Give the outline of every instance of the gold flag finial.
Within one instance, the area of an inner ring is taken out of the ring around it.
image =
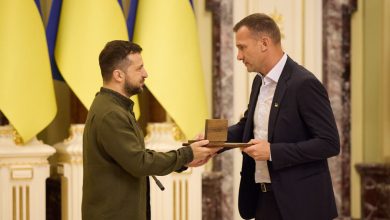
[[[284,39],[285,37],[284,31],[283,27],[284,19],[283,15],[278,12],[276,8],[274,8],[273,12],[269,14],[269,15],[275,22],[278,26],[280,30],[281,34],[281,38]]]

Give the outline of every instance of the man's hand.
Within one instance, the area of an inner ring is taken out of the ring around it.
[[[193,161],[186,165],[186,166],[191,167],[195,167],[203,165],[211,158],[216,154],[216,152],[220,150],[222,148],[212,148],[202,147],[210,142],[207,140],[202,140],[192,143],[190,146],[193,152]]]
[[[268,141],[264,140],[260,140],[252,139],[249,143],[254,145],[248,147],[242,148],[241,149],[242,151],[246,153],[255,160],[258,161],[265,161],[270,159],[270,144]]]
[[[204,133],[201,133],[197,134],[194,138],[194,140],[203,140],[205,137]]]
[[[190,167],[197,167],[201,166],[205,164],[209,161],[209,159],[213,157],[214,155],[210,156],[209,155],[206,159],[200,160],[194,160],[185,166]]]

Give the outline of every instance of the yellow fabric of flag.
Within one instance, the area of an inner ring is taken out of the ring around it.
[[[142,55],[145,63],[145,67],[149,75],[146,81],[146,85],[152,93],[185,134],[187,138],[191,138],[196,134],[203,131],[205,120],[208,116],[203,74],[200,57],[199,43],[195,17],[194,13],[188,0],[166,0],[162,1],[148,0],[141,0],[138,5],[134,35],[134,42],[139,43],[144,50]]]
[[[124,16],[117,0],[106,0],[102,1],[90,0],[67,0],[62,3],[61,13],[57,37],[55,52],[55,57],[57,64],[62,76],[73,91],[88,110],[96,94],[102,85],[102,80],[98,58],[101,51],[107,42],[114,40],[128,40],[128,34]],[[134,107],[135,114],[139,115],[138,103],[135,103]]]
[[[0,74],[0,109],[17,131],[22,138],[24,142],[27,142],[48,125],[54,118],[57,110],[47,45],[44,26],[37,7],[33,1],[17,0],[10,1],[0,1],[0,65],[1,69]]]

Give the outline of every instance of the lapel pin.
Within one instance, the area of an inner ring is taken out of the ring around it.
[[[279,104],[278,103],[274,103],[274,107],[277,108],[279,107]]]

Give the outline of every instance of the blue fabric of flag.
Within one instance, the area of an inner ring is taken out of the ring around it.
[[[51,67],[53,79],[61,81],[65,81],[64,80],[57,66],[54,56],[54,52],[55,48],[58,29],[58,28],[60,17],[62,2],[62,0],[53,0],[50,12],[48,23],[46,29],[46,33],[49,52]]]
[[[128,16],[126,20],[126,24],[128,32],[129,41],[132,41],[134,33],[134,28],[136,16],[138,3],[138,0],[130,0],[130,5],[128,9],[123,8],[123,4],[122,0],[118,0],[119,3],[123,11],[124,15],[126,14],[124,10],[128,10]]]
[[[41,8],[40,1],[41,0],[34,0],[40,14],[42,16]]]

